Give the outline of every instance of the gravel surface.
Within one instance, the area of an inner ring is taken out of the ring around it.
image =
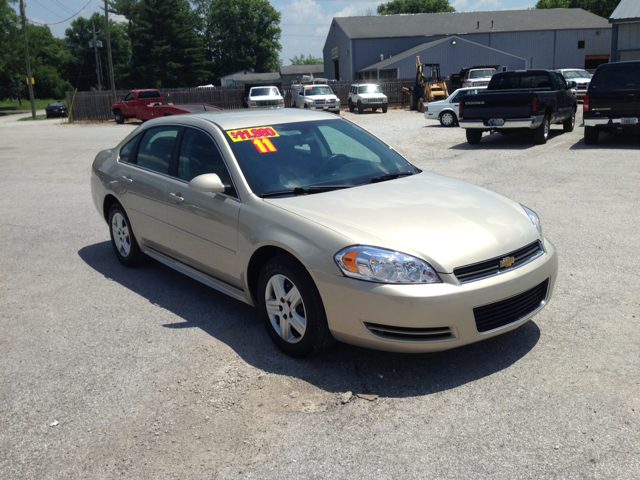
[[[540,215],[545,233],[559,249],[560,271],[553,300],[543,312],[517,330],[484,342],[442,353],[417,355],[383,353],[342,345],[315,359],[300,361],[286,357],[272,345],[254,310],[155,262],[134,271],[120,266],[111,250],[107,226],[92,205],[89,184],[90,165],[97,151],[113,146],[136,126],[110,124],[62,125],[60,120],[30,122],[0,121],[0,270],[0,479],[172,478],[191,479],[497,478],[640,479],[640,219],[640,139],[602,135],[600,145],[586,148],[580,127],[568,135],[555,125],[547,145],[536,146],[527,134],[493,135],[472,148],[459,128],[446,129],[414,112],[391,109],[388,113],[342,114],[383,138],[421,168],[487,187],[527,205]]]

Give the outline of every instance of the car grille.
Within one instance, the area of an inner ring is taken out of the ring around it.
[[[382,98],[372,98],[367,100],[368,103],[383,103],[384,101],[384,99]]]
[[[513,252],[485,261],[476,264],[460,267],[454,269],[454,274],[459,281],[463,284],[499,274],[517,268],[526,264],[543,254],[544,251],[540,242],[537,241],[533,243]],[[501,267],[500,264],[505,257],[514,257],[514,263],[509,267]]]
[[[525,292],[498,302],[479,307],[473,309],[477,330],[481,333],[496,329],[516,322],[530,315],[543,306],[547,297],[549,282],[549,278],[537,286]]]
[[[257,105],[260,106],[277,106],[278,102],[277,100],[264,100],[262,101],[257,101]]]
[[[324,100],[316,100],[315,99],[314,104],[318,105],[322,104],[324,104],[327,102]]]
[[[433,341],[451,339],[456,338],[449,327],[425,328],[417,328],[390,326],[364,322],[370,332],[377,336],[385,339],[389,339],[405,341]]]
[[[588,84],[578,84],[576,88],[579,90],[587,90],[588,88]]]

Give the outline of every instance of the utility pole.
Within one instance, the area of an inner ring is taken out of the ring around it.
[[[92,22],[93,28],[93,43],[95,58],[96,73],[98,84],[98,89],[102,91],[102,82],[100,76],[98,58],[97,44],[95,26],[95,22]]]
[[[108,61],[110,76],[110,81],[113,99],[113,103],[117,102],[114,75],[112,56],[110,37],[109,23],[108,10],[107,0],[104,0],[105,8],[106,34],[107,47],[108,55]]]
[[[34,121],[36,118],[36,114],[32,83],[31,82],[31,78],[32,78],[29,58],[28,47],[28,43],[26,25],[26,11],[24,1],[20,0],[20,7],[24,40],[25,56],[27,73],[27,77],[28,89],[31,103],[32,117]]]

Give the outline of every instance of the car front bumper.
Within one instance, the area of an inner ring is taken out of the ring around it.
[[[323,105],[309,105],[309,109],[315,110],[326,111],[331,111],[333,112],[340,111],[340,104],[333,104],[325,105],[327,104]]]
[[[518,119],[504,119],[504,125],[489,125],[490,120],[468,120],[460,119],[459,123],[462,128],[490,130],[491,129],[536,129],[541,125],[544,119],[544,115],[539,115],[526,118]]]
[[[396,285],[372,283],[316,271],[312,272],[324,303],[330,329],[337,340],[347,343],[380,350],[414,353],[445,350],[480,341],[512,330],[527,322],[547,304],[551,297],[558,271],[558,261],[555,247],[545,239],[545,254],[530,263],[496,276],[461,285],[452,274],[441,274],[444,283],[423,285]],[[529,310],[525,316],[498,328],[481,333],[476,326],[474,308],[492,304],[518,295],[540,285],[549,279],[545,300],[534,310]],[[415,329],[441,329],[450,333],[417,340],[409,334],[391,338],[374,330],[381,326],[393,331],[415,332]]]

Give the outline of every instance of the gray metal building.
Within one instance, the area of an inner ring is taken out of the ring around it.
[[[640,0],[622,0],[611,16],[609,21],[612,25],[611,62],[619,61],[640,60]]]
[[[377,16],[367,17],[334,17],[323,49],[324,73],[327,78],[352,81],[366,76],[376,65],[394,56],[406,54],[408,50],[452,36],[465,40],[456,54],[458,63],[464,66],[479,65],[477,45],[489,47],[483,54],[487,60],[503,58],[506,54],[526,60],[526,68],[596,68],[598,64],[608,62],[611,46],[611,27],[608,20],[580,9],[534,9],[525,10]],[[398,61],[397,78],[412,78],[415,74],[415,63]],[[421,58],[422,62],[446,63],[446,55],[441,48],[427,51],[435,57]],[[442,74],[449,75],[457,70],[447,71],[443,66]],[[488,61],[494,65],[502,62]]]

